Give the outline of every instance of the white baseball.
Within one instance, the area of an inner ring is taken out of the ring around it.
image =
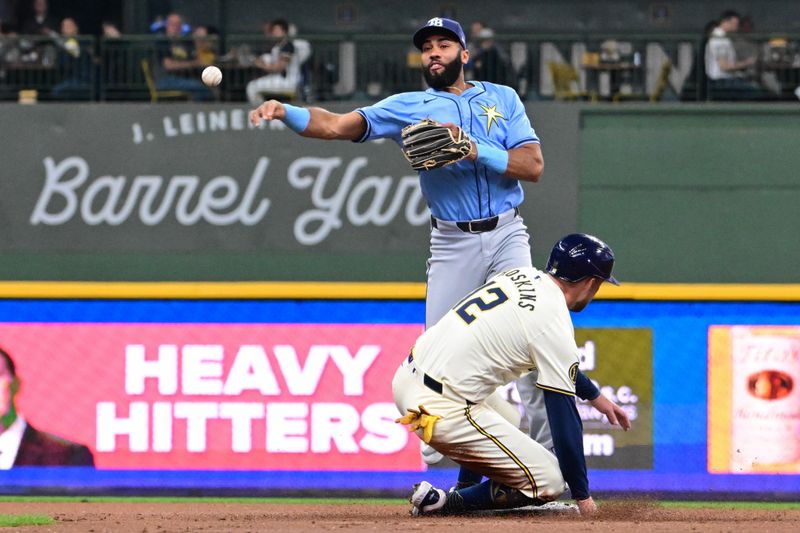
[[[203,71],[201,76],[203,83],[207,86],[216,86],[220,84],[222,80],[222,72],[218,67],[214,66],[207,66]]]

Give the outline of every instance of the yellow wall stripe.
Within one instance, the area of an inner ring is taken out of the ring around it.
[[[666,300],[670,301],[681,300],[696,301],[700,300],[723,301],[800,301],[800,284],[686,284],[624,283],[619,286],[604,284],[598,294],[598,298],[607,299],[640,300]]]
[[[0,281],[0,298],[87,299],[335,299],[424,300],[426,284],[413,282],[260,282],[256,281],[234,282],[93,282],[89,281],[71,282],[47,281]],[[598,299],[610,300],[721,301],[800,301],[800,284],[669,284],[625,283],[618,287],[604,284],[598,294]]]
[[[425,283],[301,282],[44,282],[20,282],[2,281],[0,285],[0,298],[43,298],[64,299],[75,298],[98,299],[380,299],[423,300],[425,296]]]

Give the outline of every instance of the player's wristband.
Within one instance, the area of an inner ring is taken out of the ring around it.
[[[489,168],[500,174],[504,174],[506,172],[508,165],[508,151],[477,143],[476,142],[477,156],[476,160]]]
[[[283,121],[289,128],[298,133],[303,132],[307,127],[310,121],[310,113],[308,109],[290,105],[291,104],[284,104],[285,114]]]

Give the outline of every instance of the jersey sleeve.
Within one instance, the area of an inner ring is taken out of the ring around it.
[[[576,395],[576,383],[578,375],[578,350],[574,340],[574,332],[570,320],[562,320],[555,323],[551,330],[544,332],[532,341],[535,364],[539,371],[537,384],[539,388],[571,396]]]
[[[563,477],[570,489],[573,498],[580,500],[587,499],[590,495],[583,443],[583,429],[581,420],[576,407],[574,399],[546,389],[543,393],[548,420],[552,435],[554,448]]]
[[[599,397],[600,392],[596,385],[582,372],[578,369],[576,383],[576,395],[583,400],[592,401]]]
[[[356,109],[355,111],[363,116],[367,124],[364,135],[354,142],[363,142],[383,138],[392,138],[399,141],[402,128],[409,124],[411,120],[407,112],[408,104],[402,94],[391,96],[372,105]]]
[[[513,104],[511,106],[512,112],[507,130],[507,135],[505,141],[505,148],[508,150],[530,143],[540,143],[540,140],[531,124],[524,107],[519,97],[513,90],[509,89],[510,94],[509,98],[512,99]]]

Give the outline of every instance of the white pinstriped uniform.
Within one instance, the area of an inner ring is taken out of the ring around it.
[[[399,412],[422,405],[433,415],[442,417],[435,424],[430,444],[436,450],[473,471],[520,490],[530,497],[548,500],[558,497],[565,489],[565,484],[555,455],[525,434],[486,401],[499,386],[507,384],[536,369],[538,373],[537,387],[574,396],[578,356],[571,319],[562,290],[548,275],[531,267],[510,270],[495,276],[485,285],[458,302],[440,321],[420,336],[411,357],[407,358],[396,372],[393,383],[394,398]]]

